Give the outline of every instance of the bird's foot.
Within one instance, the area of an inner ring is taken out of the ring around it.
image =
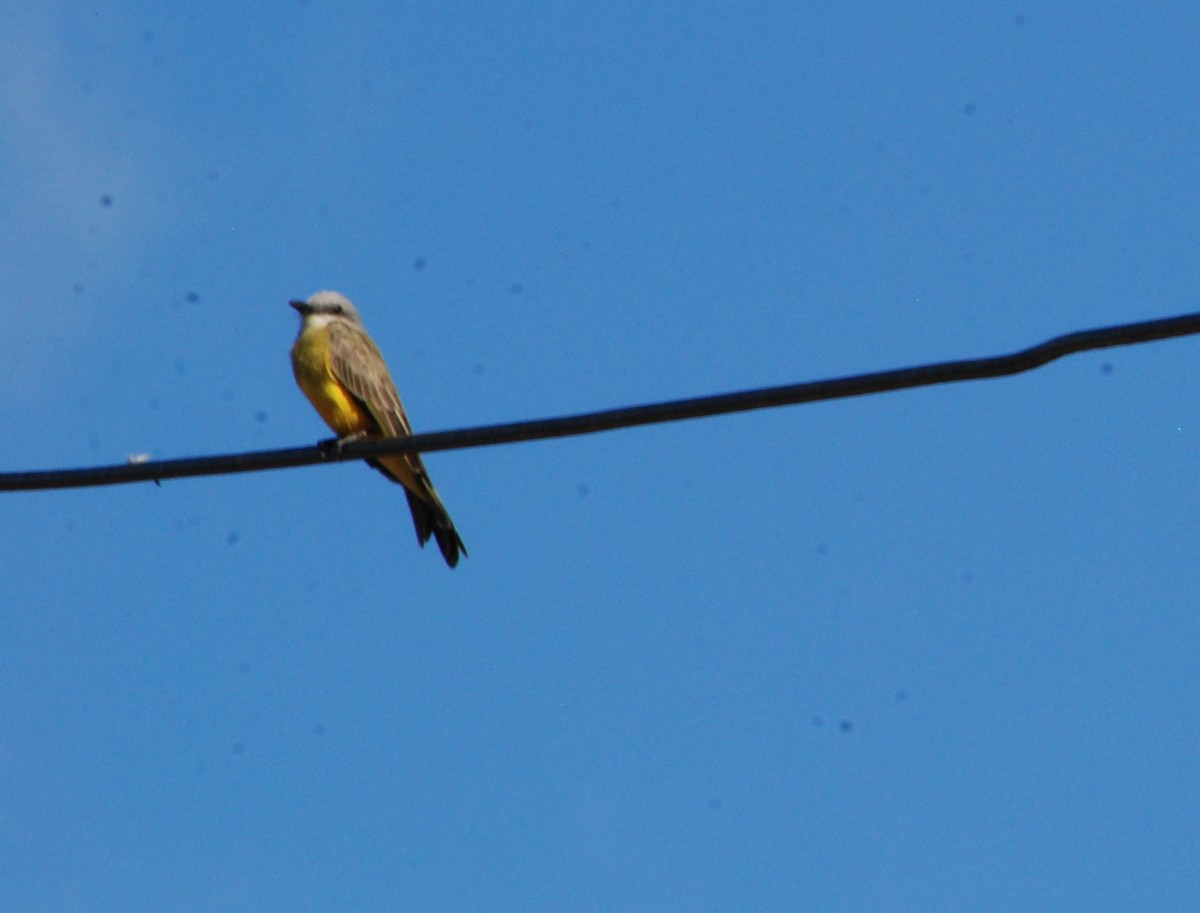
[[[346,444],[358,441],[364,439],[369,435],[364,431],[358,431],[341,437],[324,439],[318,442],[320,449],[327,455],[339,455]]]

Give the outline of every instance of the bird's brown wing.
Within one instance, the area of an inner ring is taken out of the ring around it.
[[[382,355],[372,339],[360,328],[344,321],[335,321],[329,325],[330,366],[335,378],[365,406],[375,420],[381,433],[388,436],[410,436],[412,431],[396,388]]]
[[[360,327],[341,321],[334,321],[329,328],[330,367],[334,376],[370,413],[382,435],[392,437],[411,436],[412,430],[397,390],[381,353],[371,338]],[[370,464],[405,487],[418,538],[422,546],[434,534],[446,561],[452,567],[457,563],[459,551],[466,555],[466,549],[435,489],[419,454],[414,452],[371,460]]]

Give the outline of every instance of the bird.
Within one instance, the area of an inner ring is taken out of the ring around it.
[[[290,352],[295,381],[323,420],[337,434],[339,442],[372,437],[405,437],[413,433],[394,382],[380,350],[365,329],[358,311],[348,298],[338,292],[325,290],[288,304],[301,314],[301,327]],[[414,452],[370,458],[367,462],[391,480],[403,486],[421,547],[433,536],[447,565],[453,569],[467,550],[418,453]]]

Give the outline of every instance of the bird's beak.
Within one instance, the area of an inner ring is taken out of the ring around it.
[[[303,300],[292,300],[287,303],[302,315],[308,314],[309,310],[307,302]]]

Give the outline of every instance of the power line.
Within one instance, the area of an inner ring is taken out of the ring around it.
[[[586,434],[622,428],[970,380],[1006,376],[1035,369],[1064,356],[1078,352],[1135,344],[1200,333],[1200,312],[1175,317],[1090,329],[1062,335],[1011,354],[937,363],[845,377],[662,402],[547,419],[482,426],[396,438],[354,441],[341,444],[332,441],[305,447],[74,469],[0,473],[0,491],[60,489],[267,470],[368,458],[414,451],[426,452],[470,448]]]

